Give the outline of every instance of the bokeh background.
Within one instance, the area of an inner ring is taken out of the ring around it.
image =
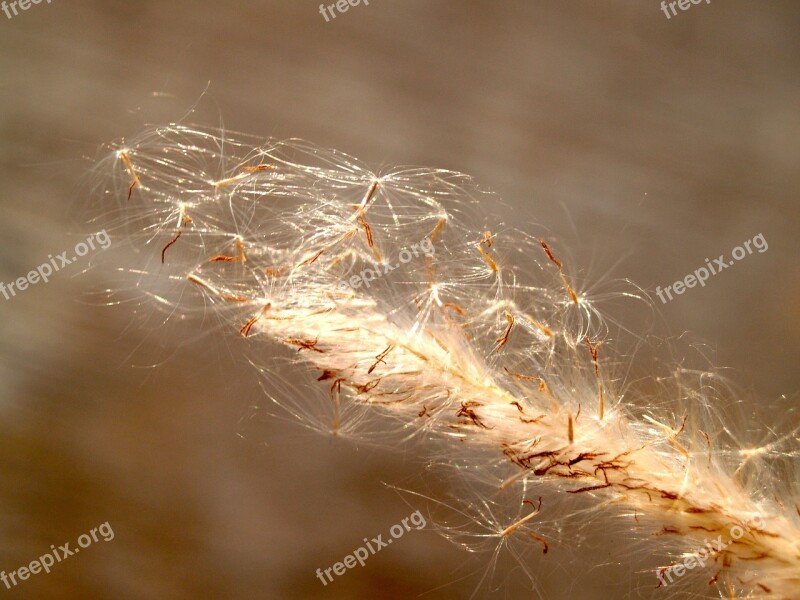
[[[800,150],[800,5],[792,0],[703,2],[668,20],[656,0],[612,1],[371,0],[326,23],[314,1],[294,0],[249,2],[56,0],[0,20],[0,281],[11,281],[84,238],[89,228],[75,216],[88,206],[86,177],[102,143],[138,133],[146,124],[184,120],[267,136],[300,137],[348,152],[373,165],[409,164],[444,167],[469,173],[506,200],[487,209],[498,222],[548,229],[582,288],[596,287],[612,298],[630,280],[648,290],[667,285],[760,232],[770,248],[666,304],[645,311],[623,302],[609,302],[610,318],[666,344],[667,359],[683,365],[726,367],[756,425],[765,436],[797,401],[800,322],[799,216]],[[108,285],[109,273],[79,263],[0,306],[0,569],[12,570],[108,520],[115,537],[2,594],[12,598],[388,598],[469,598],[489,557],[467,555],[429,530],[413,533],[325,588],[314,575],[413,511],[396,492],[384,485],[416,477],[425,448],[381,450],[313,436],[286,422],[247,418],[247,407],[263,392],[232,340],[191,341],[198,323],[142,330],[125,307],[103,307],[89,292]],[[606,561],[605,549],[622,542],[600,534],[566,567],[558,550],[530,567],[540,580],[542,598],[663,598],[650,571],[659,556]],[[646,363],[665,350],[645,343],[633,353]],[[512,585],[493,591],[497,597],[538,597]]]

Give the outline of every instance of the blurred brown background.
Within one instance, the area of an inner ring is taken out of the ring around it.
[[[8,19],[0,12],[0,281],[11,281],[84,238],[86,227],[73,217],[91,161],[101,143],[137,133],[146,124],[179,120],[209,87],[194,121],[265,136],[300,137],[348,152],[373,165],[408,164],[445,167],[469,173],[502,196],[508,205],[488,207],[501,222],[550,228],[582,285],[618,293],[625,277],[653,292],[761,232],[770,250],[752,256],[645,317],[620,302],[608,307],[615,320],[669,339],[692,332],[671,346],[671,359],[691,365],[703,354],[744,388],[764,434],[797,399],[800,322],[797,191],[800,180],[800,5],[792,0],[703,2],[667,21],[656,0],[601,2],[371,0],[326,23],[317,3],[301,0],[251,2],[54,0]],[[314,575],[413,511],[381,482],[401,482],[417,473],[423,449],[387,452],[316,437],[288,423],[242,421],[246,406],[262,392],[233,342],[182,344],[193,326],[141,331],[125,306],[106,308],[87,298],[87,290],[104,286],[105,273],[75,265],[0,306],[0,569],[11,571],[108,520],[116,539],[92,547],[5,593],[11,598],[469,598],[489,557],[470,557],[429,531],[415,532],[324,588]],[[616,540],[597,538],[568,570],[558,549],[533,569],[541,579],[541,598],[660,598],[651,573],[630,573],[642,565],[606,563],[604,549]],[[496,597],[535,598],[511,586],[494,592]],[[649,569],[659,557],[643,557]]]

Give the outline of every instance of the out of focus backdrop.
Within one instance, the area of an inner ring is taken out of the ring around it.
[[[630,347],[617,349],[645,362],[725,369],[758,429],[767,435],[799,398],[800,270],[797,266],[800,174],[800,4],[791,0],[703,2],[668,18],[657,0],[602,2],[370,0],[326,20],[316,2],[293,0],[255,2],[50,0],[0,16],[0,281],[9,283],[87,237],[88,177],[102,144],[138,133],[144,126],[181,120],[264,136],[299,137],[349,153],[376,167],[396,164],[434,166],[465,172],[506,200],[485,209],[496,221],[550,233],[580,287],[608,298],[608,317],[630,329]],[[11,571],[108,521],[115,536],[1,592],[11,598],[433,599],[471,597],[491,557],[465,554],[427,527],[323,587],[314,570],[330,566],[413,511],[388,485],[415,478],[425,448],[378,449],[315,436],[286,421],[247,417],[263,391],[232,340],[209,338],[192,344],[195,324],[173,324],[159,331],[139,327],[125,306],[104,307],[91,292],[111,285],[112,275],[102,269],[86,270],[88,258],[0,304],[0,570]],[[532,565],[541,596],[509,584],[494,592],[499,598],[660,598],[652,571],[658,556],[604,561],[602,549],[620,542],[601,534],[580,541],[597,547],[595,564],[564,562],[571,550],[558,550]],[[663,305],[654,293],[760,233],[770,246]],[[652,310],[619,299],[631,280],[652,295]]]

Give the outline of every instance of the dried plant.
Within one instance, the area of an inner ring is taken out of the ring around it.
[[[742,448],[710,402],[723,384],[710,373],[679,372],[646,393],[624,385],[604,340],[608,331],[589,294],[580,289],[558,257],[564,250],[516,230],[470,230],[476,209],[496,201],[461,174],[442,170],[413,168],[374,173],[349,156],[294,140],[257,142],[243,135],[174,125],[155,128],[114,150],[98,166],[99,222],[118,239],[126,236],[138,262],[123,272],[130,285],[170,315],[212,311],[244,338],[271,382],[271,399],[305,426],[327,433],[390,444],[401,438],[425,438],[435,468],[449,470],[461,504],[452,507],[464,520],[444,532],[469,548],[523,541],[538,554],[561,542],[559,523],[578,505],[586,521],[624,522],[659,560],[663,570],[652,573],[653,587],[661,586],[670,564],[721,538],[727,545],[710,557],[701,577],[676,578],[661,595],[668,598],[692,579],[693,595],[715,592],[730,598],[800,598],[800,535],[791,479],[780,493],[779,479],[795,474],[795,434],[756,448]],[[311,372],[307,387],[282,385],[284,364]],[[589,562],[595,548],[584,547]]]

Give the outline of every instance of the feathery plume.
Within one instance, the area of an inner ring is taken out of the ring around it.
[[[726,543],[706,559],[707,582],[726,598],[800,598],[800,522],[792,500],[775,494],[764,468],[755,477],[746,464],[776,456],[789,457],[797,436],[755,449],[736,448],[707,404],[714,377],[704,372],[701,387],[683,387],[687,373],[675,378],[675,402],[625,397],[609,365],[604,321],[559,257],[559,245],[512,230],[472,232],[467,226],[477,205],[492,198],[463,175],[445,170],[410,168],[375,174],[351,157],[298,141],[257,141],[239,134],[174,125],[154,128],[110,154],[99,166],[100,219],[108,232],[126,238],[143,261],[126,275],[142,293],[173,314],[212,309],[260,355],[277,352],[279,360],[312,370],[315,395],[284,391],[273,399],[304,426],[341,436],[388,440],[393,435],[426,438],[434,449],[432,462],[451,469],[462,485],[512,493],[511,507],[498,517],[483,499],[460,511],[474,519],[470,535],[504,541],[519,537],[545,553],[557,539],[540,520],[549,505],[580,496],[599,513],[634,520],[662,550],[663,568],[653,574],[653,586],[679,585],[677,561],[718,538]],[[267,377],[278,378],[274,369],[260,368]]]

